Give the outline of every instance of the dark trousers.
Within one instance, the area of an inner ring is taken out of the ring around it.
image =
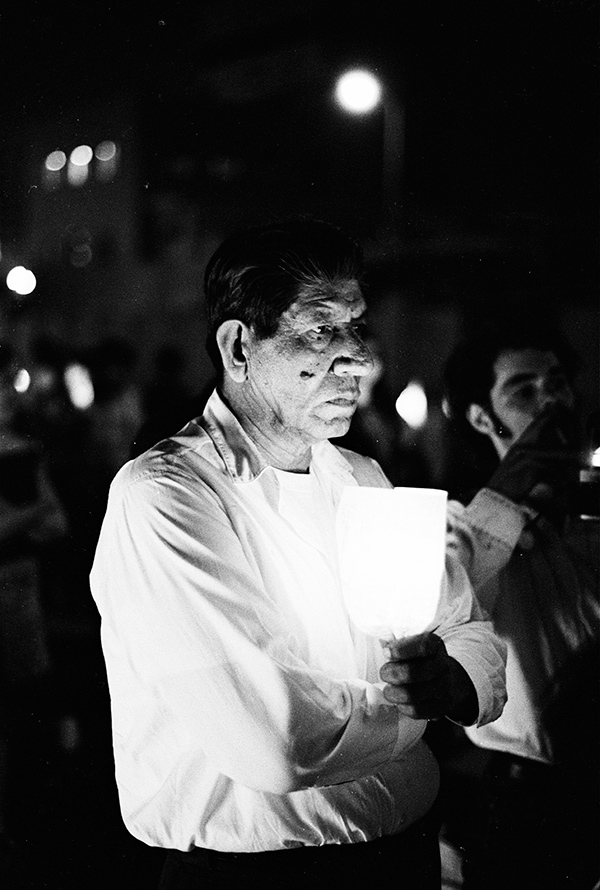
[[[500,753],[494,753],[486,770],[475,835],[465,852],[464,873],[464,889],[470,890],[591,890],[600,877],[600,799],[597,773],[588,773],[586,784],[574,782],[572,771],[546,765]]]
[[[189,852],[169,851],[158,890],[201,890],[258,887],[262,890],[343,890],[350,886],[392,887],[396,890],[441,890],[441,875],[437,817],[429,815],[400,834],[368,842],[300,848],[260,853],[226,853],[198,848]]]

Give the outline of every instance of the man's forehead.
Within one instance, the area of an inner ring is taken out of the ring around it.
[[[366,309],[366,304],[362,290],[358,281],[354,279],[343,279],[333,282],[322,281],[304,284],[300,289],[298,296],[288,309],[289,314],[293,316],[320,311],[330,312],[341,311],[345,313],[349,310],[354,315],[361,315]]]
[[[508,385],[514,381],[528,377],[532,377],[561,369],[560,364],[555,354],[550,350],[544,350],[532,348],[520,350],[506,350],[499,355],[494,365],[496,385]]]

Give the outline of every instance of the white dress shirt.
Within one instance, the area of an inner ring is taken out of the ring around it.
[[[467,727],[467,735],[478,746],[549,764],[556,761],[556,731],[564,732],[571,718],[559,719],[556,708],[576,670],[578,656],[598,641],[600,626],[599,524],[568,517],[562,531],[526,506],[518,505],[489,489],[482,489],[467,507],[453,501],[449,505],[449,547],[455,550],[468,571],[481,605],[490,615],[496,632],[507,644],[506,681],[508,699],[501,717],[485,726]]]
[[[254,852],[306,845],[358,842],[401,831],[428,812],[438,790],[438,766],[422,738],[426,722],[403,717],[384,699],[378,673],[384,659],[380,643],[353,628],[343,606],[333,534],[335,509],[346,485],[390,486],[376,463],[324,442],[313,448],[310,474],[297,476],[267,467],[231,412],[214,392],[202,417],[122,468],[113,483],[91,575],[92,592],[102,618],[102,642],[110,688],[116,775],[123,818],[130,832],[147,844],[184,850],[199,846],[223,851]],[[450,652],[466,669],[478,692],[480,724],[498,717],[504,701],[504,648],[481,617],[463,568],[449,557],[438,630]]]

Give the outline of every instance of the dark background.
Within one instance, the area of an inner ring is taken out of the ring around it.
[[[393,391],[405,384],[409,369],[399,356],[412,323],[404,314],[390,321],[386,301],[420,312],[451,311],[454,321],[441,327],[449,348],[458,335],[495,316],[544,314],[566,329],[595,368],[598,272],[598,3],[587,0],[530,0],[487,3],[441,3],[243,2],[155,3],[135,11],[114,4],[88,3],[83,7],[28,2],[4,4],[1,16],[0,277],[17,261],[36,269],[38,292],[21,306],[17,333],[25,343],[44,325],[73,344],[87,346],[101,332],[125,331],[140,351],[139,374],[146,377],[150,351],[172,331],[188,357],[190,377],[202,385],[209,372],[190,327],[202,323],[201,276],[211,250],[234,226],[292,212],[310,212],[347,226],[363,240],[382,306],[380,326]],[[334,80],[345,68],[362,64],[372,68],[404,113],[404,143],[395,154],[399,181],[394,193],[383,192],[383,111],[359,119],[343,112],[332,102]],[[112,135],[122,146],[121,177],[101,194],[92,187],[48,196],[40,185],[39,170],[47,152]],[[83,228],[92,234],[93,263],[75,271],[65,259],[65,243]],[[591,368],[583,382],[590,405],[597,399],[597,376]],[[440,372],[441,354],[430,376]]]
[[[199,392],[211,379],[203,353],[202,274],[206,260],[222,236],[240,223],[263,221],[283,212],[312,212],[352,229],[364,242],[371,277],[374,318],[391,398],[414,376],[424,381],[433,411],[440,409],[439,375],[442,363],[459,336],[494,318],[554,320],[583,356],[582,396],[586,411],[598,410],[598,3],[581,0],[455,3],[242,2],[234,0],[189,3],[113,4],[3,3],[0,24],[0,339],[11,339],[27,361],[36,338],[46,333],[77,356],[107,335],[121,335],[137,349],[136,382],[148,380],[155,348],[174,342],[185,354],[189,386]],[[48,610],[55,669],[49,685],[28,689],[20,718],[18,751],[10,767],[9,825],[18,847],[17,860],[32,870],[31,887],[109,887],[123,879],[135,887],[151,887],[162,856],[129,837],[121,824],[113,779],[108,696],[98,638],[98,622],[85,580],[87,552],[75,587],[63,593],[60,608]],[[332,87],[339,72],[360,63],[373,69],[405,112],[404,148],[396,154],[398,187],[392,195],[383,190],[384,116],[381,110],[362,120],[344,115],[332,102]],[[122,146],[122,169],[111,186],[45,194],[38,174],[49,151],[112,137]],[[16,301],[3,283],[7,271],[18,262],[35,270],[39,285],[31,297]],[[437,472],[435,484],[447,482],[438,424],[427,427],[429,446],[416,442]],[[92,258],[84,268],[73,264],[71,251],[75,239],[84,237]],[[62,549],[66,562],[82,556]]]
[[[598,159],[598,8],[596,2],[549,0],[496,3],[372,3],[366,8],[349,2],[244,3],[224,2],[150,4],[151,8],[125,12],[113,4],[88,3],[83,7],[26,2],[4,4],[0,20],[1,66],[3,238],[22,233],[26,220],[25,198],[31,183],[24,182],[28,127],[81,115],[92,105],[103,103],[105,115],[124,92],[134,93],[141,151],[139,181],[153,189],[178,189],[197,203],[219,187],[206,162],[221,157],[238,164],[238,201],[266,196],[266,205],[237,211],[252,217],[278,204],[329,210],[367,235],[372,234],[380,187],[381,115],[362,123],[336,110],[328,99],[337,70],[363,62],[375,70],[406,103],[406,135],[401,205],[406,237],[414,241],[432,230],[441,235],[449,215],[474,235],[494,236],[494,228],[514,216],[514,227],[535,219],[539,228],[552,228],[546,262],[556,275],[552,290],[568,289],[567,298],[591,291],[595,285],[597,236]],[[275,183],[283,195],[278,203],[269,192]]]

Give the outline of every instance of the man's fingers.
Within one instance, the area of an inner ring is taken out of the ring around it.
[[[436,650],[442,642],[440,638],[431,633],[427,633],[411,637],[400,639],[396,639],[385,641],[384,647],[388,652],[391,661],[403,661],[431,656]]]
[[[386,700],[397,707],[400,714],[415,719],[436,719],[444,714],[444,696],[434,689],[421,689],[418,695],[414,694],[412,686],[410,694],[404,687],[385,686],[383,693]]]
[[[384,695],[388,701],[398,704],[419,706],[440,700],[440,683],[428,681],[401,685],[387,685],[384,689]]]
[[[388,662],[381,667],[380,676],[383,681],[387,683],[403,685],[404,684],[420,684],[434,679],[439,676],[442,665],[439,660],[435,658],[424,658],[420,659],[413,659],[399,662],[395,661]]]

